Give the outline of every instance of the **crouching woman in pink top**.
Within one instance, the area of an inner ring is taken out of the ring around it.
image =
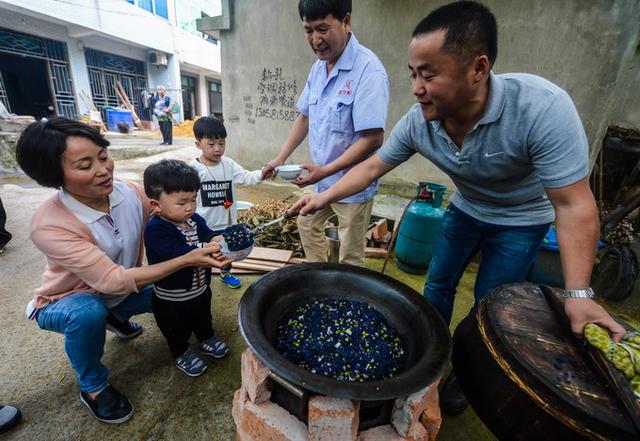
[[[61,189],[35,211],[31,225],[31,239],[47,258],[47,265],[41,285],[27,308],[28,317],[36,320],[40,328],[65,334],[65,349],[80,385],[80,399],[97,419],[109,423],[122,423],[133,415],[133,407],[126,397],[109,384],[107,368],[101,363],[105,340],[105,329],[113,330],[121,338],[133,338],[141,332],[142,326],[128,321],[131,316],[151,311],[152,283],[186,267],[196,266],[223,267],[229,264],[218,252],[220,247],[200,248],[180,257],[157,264],[142,267],[144,226],[150,215],[150,203],[138,184],[113,179],[114,163],[107,150],[109,143],[98,131],[85,124],[65,118],[54,118],[29,124],[18,140],[16,155],[20,167],[40,185]]]

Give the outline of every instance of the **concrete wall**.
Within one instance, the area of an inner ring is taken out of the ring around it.
[[[497,17],[499,28],[499,52],[495,72],[528,72],[541,75],[566,89],[574,100],[584,123],[594,157],[607,126],[613,121],[626,121],[629,125],[640,126],[640,76],[637,49],[640,24],[640,0],[485,0]],[[292,93],[285,94],[283,104],[272,104],[271,95],[267,93],[267,104],[261,104],[262,88],[272,83],[283,84],[287,91],[297,90],[293,103],[302,89],[310,66],[315,58],[306,43],[295,2],[291,0],[271,0],[267,2],[237,0],[233,2],[232,30],[221,32],[225,119],[229,134],[228,153],[248,167],[254,167],[275,156],[290,127]],[[413,28],[421,18],[445,1],[411,0],[356,0],[354,4],[352,27],[360,42],[378,54],[388,71],[391,87],[387,133],[415,101],[411,93],[407,60],[407,49]],[[448,179],[423,158],[415,157],[389,174],[389,178],[414,182],[427,179],[448,183]],[[306,143],[295,152],[292,161],[308,161],[308,147]]]

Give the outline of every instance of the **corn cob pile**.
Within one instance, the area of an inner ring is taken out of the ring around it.
[[[304,257],[304,254],[297,227],[296,218],[289,219],[268,227],[256,233],[255,238],[255,242],[256,246],[270,248],[293,250],[293,257]],[[257,226],[274,219],[284,214],[291,204],[286,202],[273,199],[266,199],[250,209],[239,214],[238,222],[247,224],[251,228]]]

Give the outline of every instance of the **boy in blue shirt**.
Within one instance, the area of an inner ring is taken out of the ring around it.
[[[200,185],[200,180],[196,171],[185,163],[177,160],[163,160],[148,167],[144,173],[144,188],[156,213],[145,227],[144,238],[148,264],[160,263],[185,254],[197,247],[220,247],[219,243],[212,241],[215,232],[208,228],[204,219],[196,213],[196,195]],[[210,287],[211,270],[207,268],[187,267],[155,283],[152,308],[158,326],[165,337],[178,368],[189,376],[200,376],[208,367],[198,354],[191,349],[188,340],[193,332],[200,342],[200,354],[218,358],[225,357],[230,347],[215,334],[212,326],[211,303],[212,295]],[[223,267],[230,264],[230,260],[223,260],[218,266]],[[220,261],[224,257],[219,254],[215,256]]]

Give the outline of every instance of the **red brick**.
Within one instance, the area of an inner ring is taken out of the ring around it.
[[[440,413],[437,388],[439,379],[432,384],[425,388],[407,397],[397,399],[394,404],[394,408],[392,412],[391,421],[392,425],[401,436],[408,437],[413,433],[415,437],[422,432],[421,428],[415,426],[422,425],[419,420],[426,410],[429,416],[430,426],[426,428],[429,433],[435,430],[435,435],[439,429]]]
[[[251,350],[248,349],[243,352],[241,359],[241,370],[242,384],[246,391],[248,398],[253,402],[258,404],[269,400],[271,393],[269,389],[269,370],[256,356]]]
[[[357,441],[406,441],[406,439],[400,436],[391,425],[385,425],[383,426],[379,426],[362,432],[357,436]]]
[[[239,429],[237,429],[236,432],[236,441],[260,441],[251,437],[243,431]]]
[[[430,391],[425,397],[425,409],[419,420],[429,434],[429,440],[434,441],[438,435],[442,422],[441,413],[439,405],[439,397],[437,383],[435,383],[430,386],[429,385]]]
[[[411,426],[409,431],[407,437],[406,437],[408,441],[431,441],[430,434],[420,422],[419,420]]]
[[[380,219],[370,231],[372,230],[372,238],[375,240],[381,240],[388,232],[388,227],[387,220],[385,219]]]
[[[232,414],[236,427],[239,427],[241,422],[243,409],[244,409],[244,405],[247,398],[246,390],[242,387],[234,393],[232,408]]]
[[[264,441],[307,441],[308,433],[305,425],[295,417],[277,405],[269,401],[259,404],[247,400],[245,403],[240,426],[238,430],[253,439]]]
[[[309,441],[355,441],[359,422],[359,402],[354,402],[350,400],[323,396],[313,396],[309,401],[308,421]]]
[[[393,408],[391,418],[391,422],[396,431],[403,437],[407,437],[407,436],[412,425],[416,423],[424,410],[424,396],[430,388],[428,387],[409,396],[396,399]]]

